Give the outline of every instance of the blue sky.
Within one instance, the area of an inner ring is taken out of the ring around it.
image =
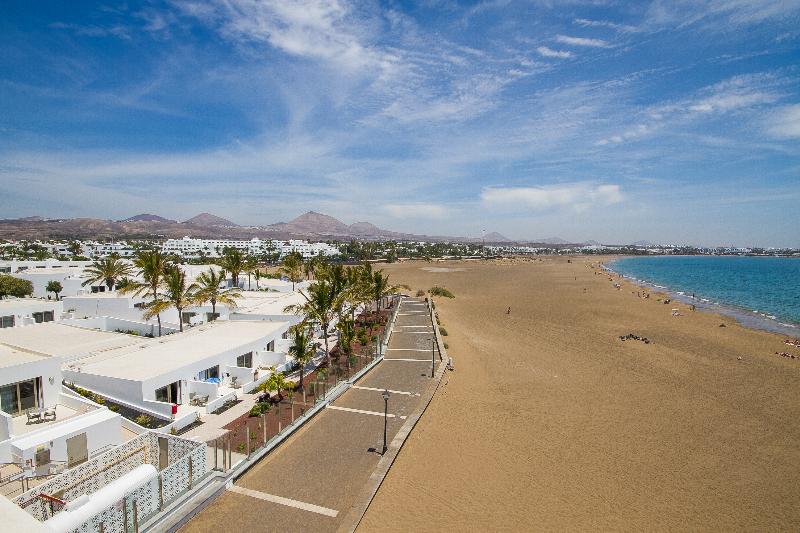
[[[660,242],[800,247],[800,0],[711,0],[631,2],[592,0],[362,2],[334,1],[177,0],[172,2],[5,1],[0,27],[0,216],[124,218],[144,211],[182,220],[205,210],[244,224],[265,224],[289,219],[311,208],[351,222],[366,220],[391,229],[431,234],[479,236],[484,229],[516,238],[561,237],[576,241],[629,242],[642,239]]]

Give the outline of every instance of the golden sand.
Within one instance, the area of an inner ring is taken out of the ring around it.
[[[636,297],[637,287],[623,282],[621,291],[614,289],[608,275],[595,275],[597,258],[555,258],[532,261],[436,264],[416,262],[385,266],[394,283],[409,283],[415,290],[441,284],[456,293],[456,300],[438,299],[438,307],[455,365],[406,444],[364,518],[358,531],[642,530],[795,531],[800,530],[800,362],[773,355],[788,348],[777,335],[741,328],[733,319],[656,301]],[[653,342],[621,341],[618,336],[632,332]],[[442,272],[422,269],[433,265],[466,270]],[[679,308],[683,316],[671,317],[672,308]]]

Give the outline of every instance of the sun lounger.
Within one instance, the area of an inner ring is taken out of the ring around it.
[[[37,410],[28,410],[27,412],[26,410],[27,422],[29,424],[35,422],[39,422],[42,420],[41,416],[41,412]]]

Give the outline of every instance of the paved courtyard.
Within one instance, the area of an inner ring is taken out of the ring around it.
[[[336,531],[380,460],[383,442],[384,410],[383,389],[389,389],[387,441],[391,442],[394,436],[419,403],[421,394],[431,381],[431,339],[433,335],[426,303],[406,298],[401,305],[385,359],[357,383],[279,447],[237,480],[235,484],[181,529],[186,532],[251,531],[295,531],[324,532]]]

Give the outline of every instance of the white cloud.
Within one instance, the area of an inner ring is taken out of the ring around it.
[[[428,203],[409,203],[407,204],[388,204],[383,207],[392,217],[404,219],[416,218],[427,219],[443,219],[447,217],[449,213],[449,209],[444,205]]]
[[[610,46],[608,42],[600,39],[588,38],[575,37],[562,35],[558,35],[555,40],[560,43],[575,46],[590,47],[603,48],[607,48]]]
[[[484,205],[491,208],[512,209],[544,210],[554,208],[570,208],[581,211],[593,206],[605,206],[622,202],[624,198],[619,185],[613,184],[596,185],[588,182],[532,187],[492,187],[484,189],[481,194],[481,199]]]
[[[621,24],[603,20],[594,20],[582,18],[576,18],[573,22],[578,25],[585,27],[598,27],[609,28],[621,32],[632,33],[640,31],[637,27],[629,25]]]
[[[537,48],[537,52],[544,57],[565,58],[573,57],[573,53],[569,51],[555,50],[545,46],[541,46]]]
[[[796,104],[780,107],[770,114],[766,120],[766,129],[772,136],[783,138],[800,138],[800,104]]]

